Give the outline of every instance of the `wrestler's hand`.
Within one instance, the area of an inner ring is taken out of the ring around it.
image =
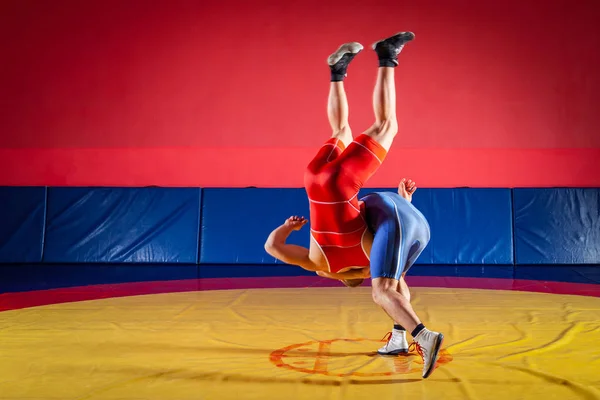
[[[415,182],[409,179],[403,178],[400,183],[398,189],[398,194],[408,201],[412,203],[412,196],[417,189]]]
[[[296,216],[292,216],[285,221],[284,225],[296,231],[301,229],[308,221],[308,220],[303,217]]]

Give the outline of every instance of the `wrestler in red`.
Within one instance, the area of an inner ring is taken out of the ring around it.
[[[265,244],[265,250],[275,258],[317,273],[321,276],[342,281],[349,286],[360,284],[364,278],[372,276],[372,297],[394,321],[394,330],[387,345],[377,352],[388,355],[408,352],[405,332],[411,332],[417,352],[424,358],[423,377],[427,377],[434,371],[436,358],[443,342],[443,334],[427,329],[411,307],[408,288],[404,281],[404,275],[429,241],[429,228],[425,219],[406,199],[412,194],[414,187],[408,186],[411,192],[401,197],[380,196],[376,194],[363,202],[358,199],[359,192],[384,161],[398,130],[394,74],[399,54],[406,43],[415,39],[412,32],[402,32],[374,44],[373,48],[378,56],[379,66],[373,96],[375,123],[354,139],[348,123],[348,105],[343,83],[349,63],[364,48],[357,42],[343,44],[327,59],[331,72],[331,79],[328,106],[328,115],[333,134],[324,144],[307,166],[304,177],[305,188],[310,204],[310,248],[285,243],[292,231],[301,229],[308,221],[302,217],[290,217],[270,234]],[[367,222],[376,227],[373,233]],[[373,221],[367,221],[365,215],[370,215]]]

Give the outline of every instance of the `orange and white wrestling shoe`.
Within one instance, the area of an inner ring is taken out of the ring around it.
[[[406,337],[406,331],[404,330],[393,329],[393,330],[384,336],[383,340],[387,340],[386,345],[380,348],[377,353],[381,355],[390,355],[407,354],[409,346]]]
[[[415,349],[422,358],[424,363],[423,370],[423,378],[429,377],[435,368],[439,352],[443,343],[444,337],[441,333],[430,331],[425,328],[414,338],[414,341],[409,348],[409,350]]]

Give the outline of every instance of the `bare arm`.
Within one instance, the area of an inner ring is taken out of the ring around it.
[[[285,263],[299,266],[310,271],[317,271],[318,269],[312,262],[309,257],[309,249],[304,247],[285,243],[292,231],[301,229],[307,221],[306,219],[297,217],[291,217],[283,224],[272,231],[268,237],[264,246],[267,253]]]

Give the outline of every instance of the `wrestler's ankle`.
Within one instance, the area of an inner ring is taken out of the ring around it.
[[[426,329],[423,323],[419,323],[411,332],[411,336],[414,338],[420,334],[423,330],[427,330]]]

